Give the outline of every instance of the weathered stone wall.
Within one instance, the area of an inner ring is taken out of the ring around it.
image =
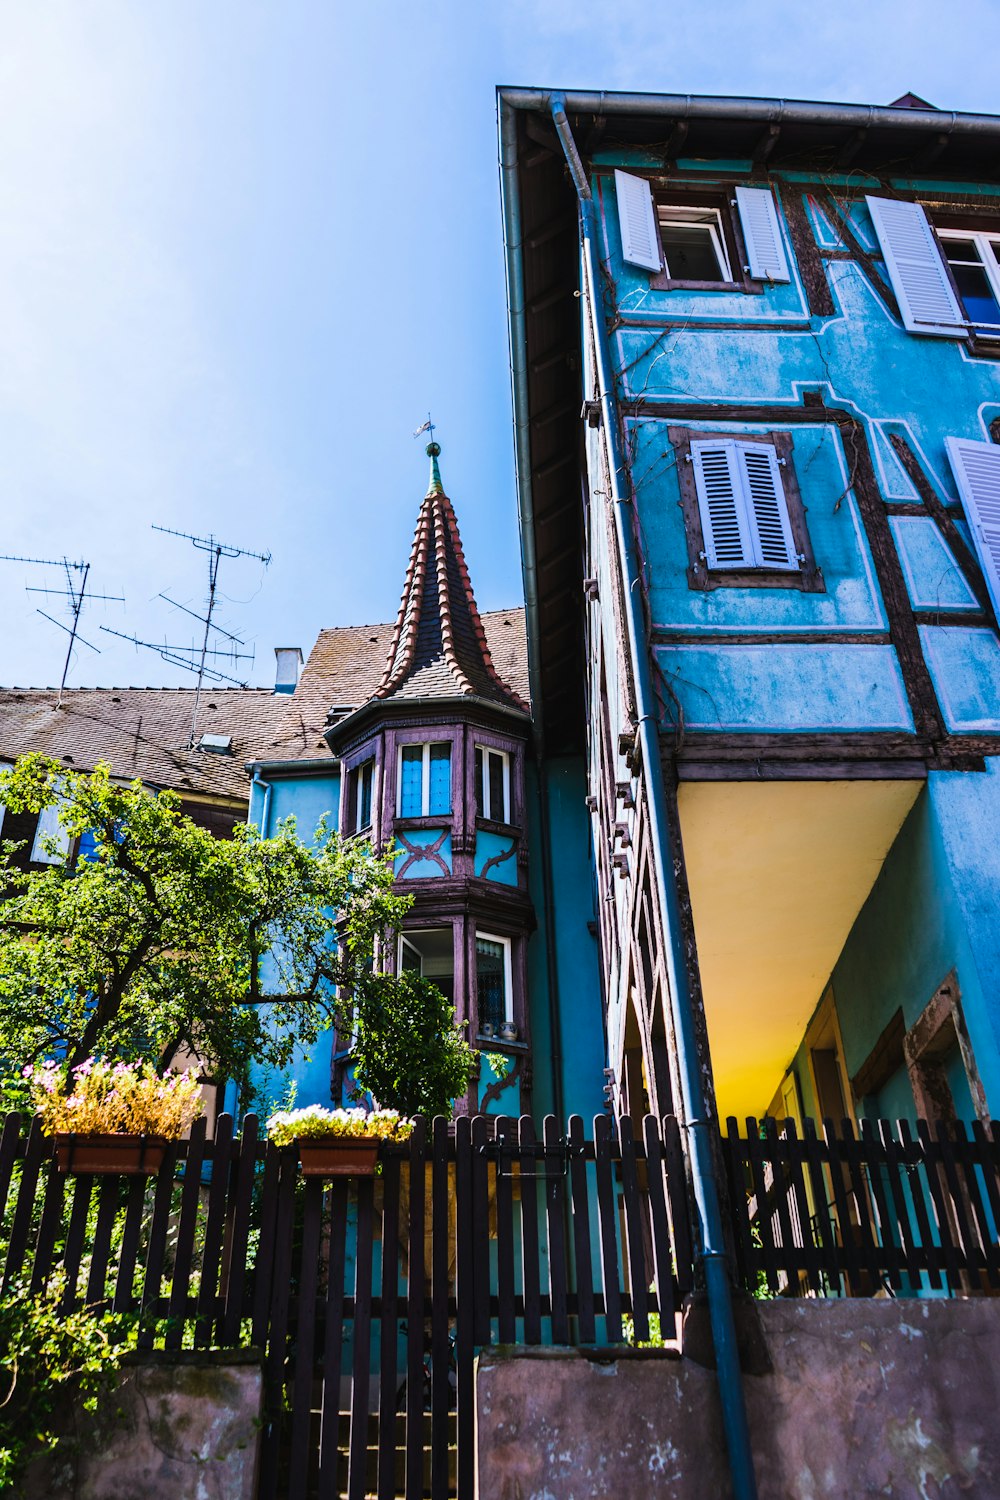
[[[123,1366],[117,1388],[104,1398],[96,1416],[78,1412],[68,1415],[68,1428],[74,1440],[68,1448],[33,1465],[20,1491],[20,1500],[181,1500],[255,1500],[262,1393],[260,1361],[256,1354],[197,1354],[154,1356]]]
[[[758,1344],[745,1384],[760,1500],[858,1500],[869,1495],[904,1500],[996,1500],[1000,1490],[1000,1303],[990,1298],[940,1301],[781,1301],[759,1305],[765,1355]],[[483,1354],[477,1372],[479,1500],[727,1500],[730,1490],[714,1371],[694,1361],[656,1353],[597,1361],[577,1351],[510,1351]]]

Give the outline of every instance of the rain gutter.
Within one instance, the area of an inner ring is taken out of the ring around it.
[[[847,104],[767,98],[577,91],[557,93],[548,89],[501,87],[498,91],[502,109],[551,112],[553,101],[557,99],[564,114],[591,114],[602,116],[664,117],[673,120],[715,120],[721,122],[816,126],[861,130],[886,128],[971,139],[1000,139],[1000,116],[904,107]]]

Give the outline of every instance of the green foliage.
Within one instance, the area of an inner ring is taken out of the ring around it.
[[[245,1082],[251,1063],[279,1069],[290,1063],[296,1046],[311,1046],[335,1014],[334,985],[348,998],[358,991],[374,1003],[386,977],[371,972],[376,939],[395,926],[410,903],[393,892],[391,860],[374,856],[367,845],[343,842],[321,824],[311,847],[302,842],[291,819],[265,840],[252,828],[238,828],[232,840],[218,840],[183,815],[175,794],[115,784],[106,765],[85,776],[32,754],[0,777],[0,800],[15,814],[57,806],[61,823],[73,839],[90,833],[95,855],[72,868],[60,864],[24,873],[10,865],[11,844],[2,845],[0,882],[11,894],[0,906],[0,1072],[10,1085],[27,1065],[55,1054],[73,1066],[91,1057],[153,1060],[160,1071],[185,1047],[210,1062],[219,1075]],[[268,966],[267,1006],[243,1003],[264,998],[264,961]]]
[[[87,1413],[95,1411],[100,1394],[111,1386],[123,1353],[134,1346],[135,1319],[107,1313],[100,1315],[82,1309],[65,1314],[58,1309],[63,1283],[55,1278],[45,1293],[34,1294],[22,1283],[14,1283],[0,1300],[0,1493],[15,1493],[14,1484],[32,1458],[72,1443],[67,1416],[75,1399]]]
[[[650,1312],[648,1316],[649,1328],[649,1338],[645,1340],[636,1340],[634,1321],[630,1315],[624,1315],[622,1320],[625,1343],[637,1348],[644,1349],[663,1348],[667,1346],[667,1340],[663,1337],[661,1329],[661,1320],[659,1314]]]
[[[432,983],[406,970],[397,976],[377,976],[381,983],[362,983],[355,992],[354,1038],[353,1059],[357,1083],[383,1106],[399,1110],[403,1115],[450,1115],[454,1099],[467,1088],[475,1065],[475,1054],[465,1040],[463,1025],[456,1024],[454,1007]]]
[[[513,1061],[509,1055],[501,1052],[483,1052],[485,1059],[494,1075],[495,1079],[502,1082],[509,1076],[513,1066]]]

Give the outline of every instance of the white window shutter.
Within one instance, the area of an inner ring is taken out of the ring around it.
[[[737,207],[748,257],[748,270],[751,278],[778,282],[789,282],[790,275],[775,202],[771,190],[737,186],[735,190]]]
[[[60,864],[64,862],[69,849],[70,835],[59,819],[59,803],[43,809],[39,815],[30,856],[32,862],[51,864]],[[54,852],[45,846],[50,840],[54,842]]]
[[[660,271],[662,264],[659,230],[650,185],[647,180],[616,170],[615,184],[624,260],[628,263],[653,272]]]
[[[1000,616],[1000,446],[987,442],[948,437],[945,441],[948,455],[968,518],[971,532],[995,610]]]
[[[750,519],[752,523],[756,551],[754,560],[757,565],[771,569],[798,569],[798,562],[776,450],[772,445],[740,442],[738,446]]]
[[[922,206],[916,203],[868,196],[866,201],[890,279],[898,301],[904,326],[911,332],[947,337],[965,336],[964,315],[952,287],[933,231]]]
[[[743,499],[743,483],[738,464],[735,442],[728,440],[692,441],[690,450],[704,538],[706,563],[709,568],[733,568],[753,565],[753,546]]]

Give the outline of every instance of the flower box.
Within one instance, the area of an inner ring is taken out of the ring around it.
[[[303,1176],[329,1177],[342,1176],[373,1176],[375,1171],[379,1152],[379,1141],[355,1137],[331,1137],[326,1139],[316,1136],[308,1138],[295,1138]]]
[[[79,1174],[156,1175],[162,1165],[168,1142],[165,1137],[157,1135],[134,1135],[111,1133],[69,1133],[59,1132],[54,1135],[56,1166],[59,1171]]]

